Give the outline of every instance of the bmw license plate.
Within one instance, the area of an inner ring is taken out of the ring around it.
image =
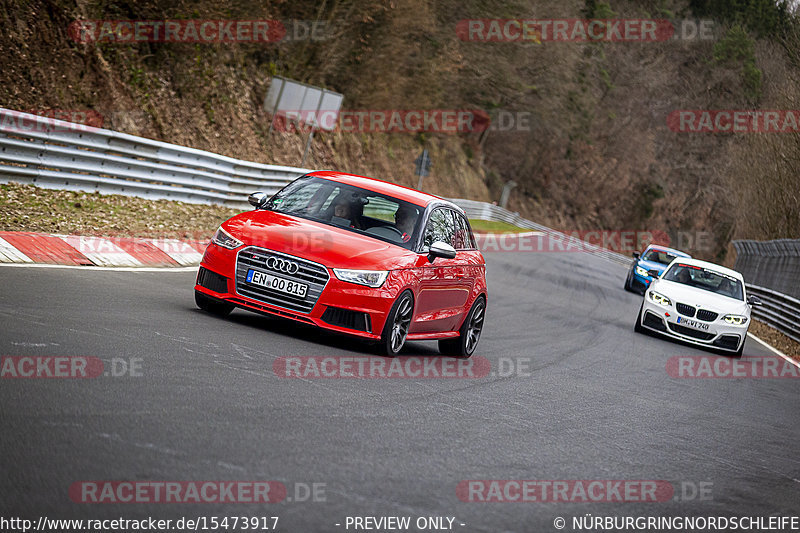
[[[308,288],[307,284],[289,280],[251,269],[248,270],[246,282],[257,285],[280,292],[303,298],[306,296]]]
[[[703,323],[695,320],[689,319],[682,317],[677,317],[677,323],[699,330],[704,331],[709,331],[709,324]]]

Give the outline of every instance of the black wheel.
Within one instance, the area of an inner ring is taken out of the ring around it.
[[[224,317],[231,313],[235,306],[227,303],[215,300],[195,290],[195,301],[197,306],[201,309],[214,315]]]
[[[633,276],[633,270],[632,268],[629,272],[624,285],[624,289],[627,291],[631,292],[635,292],[633,288],[632,282]]]
[[[459,331],[459,337],[450,339],[439,340],[438,344],[440,353],[444,355],[450,355],[468,358],[473,354],[477,346],[482,330],[484,324],[486,305],[485,297],[480,296],[473,305],[463,323]]]
[[[393,356],[397,355],[401,350],[405,342],[413,314],[413,310],[414,300],[411,291],[406,290],[400,295],[391,308],[384,326],[381,338],[381,346],[382,350],[386,355]]]
[[[643,308],[643,302],[640,308],[639,313],[638,313],[636,322],[634,326],[634,331],[638,333],[645,333],[644,329],[641,325],[642,314]]]

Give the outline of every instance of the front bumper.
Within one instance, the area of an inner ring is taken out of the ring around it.
[[[634,272],[632,280],[632,285],[634,290],[639,290],[643,295],[649,286],[652,280],[652,278],[648,276],[642,276]]]
[[[236,271],[237,263],[237,250],[227,250],[212,243],[207,248],[200,266],[195,290],[207,296],[251,311],[290,319],[338,332],[374,340],[380,339],[386,318],[399,292],[397,285],[391,274],[381,288],[371,288],[341,281],[327,267],[329,278],[312,308],[306,312],[268,303],[237,291]]]
[[[701,330],[681,324],[686,318],[678,313],[673,302],[672,306],[662,306],[651,301],[645,296],[641,318],[641,326],[652,331],[695,345],[733,352],[737,352],[744,342],[749,325],[749,321],[739,326],[728,324],[722,319],[722,313],[715,320],[710,322],[696,321],[702,324],[708,324],[708,330]]]

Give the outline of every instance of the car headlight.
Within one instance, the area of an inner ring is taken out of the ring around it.
[[[650,299],[655,303],[660,305],[667,306],[671,305],[670,299],[663,295],[652,290],[649,294]]]
[[[636,273],[637,274],[644,277],[648,277],[649,276],[648,271],[640,266],[637,265],[635,269]]]
[[[244,244],[242,242],[234,238],[224,230],[220,226],[215,233],[211,240],[215,244],[224,248],[232,250]]]
[[[388,271],[362,270],[333,269],[334,273],[339,280],[352,283],[363,285],[374,288],[380,287],[385,281],[388,275]]]
[[[746,323],[748,319],[744,316],[738,315],[733,315],[729,314],[724,316],[723,319],[726,323],[733,325],[742,325]]]

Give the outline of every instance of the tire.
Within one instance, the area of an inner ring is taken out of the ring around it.
[[[629,272],[624,285],[624,289],[629,292],[635,292],[633,288],[632,282],[633,274],[633,270],[632,268]]]
[[[414,302],[413,293],[409,290],[405,290],[397,299],[394,303],[387,317],[381,336],[381,351],[386,355],[393,357],[397,355],[403,348],[413,314]]]
[[[235,307],[234,305],[215,300],[195,290],[195,301],[197,306],[201,309],[211,314],[222,317],[229,315]]]
[[[448,339],[443,339],[438,341],[439,350],[442,355],[450,355],[464,358],[468,358],[472,356],[476,348],[481,335],[485,319],[486,301],[484,297],[480,296],[473,305],[463,323],[459,331],[459,337]]]
[[[646,333],[644,329],[641,325],[642,314],[643,310],[643,304],[642,302],[634,327],[634,331],[637,333]]]

